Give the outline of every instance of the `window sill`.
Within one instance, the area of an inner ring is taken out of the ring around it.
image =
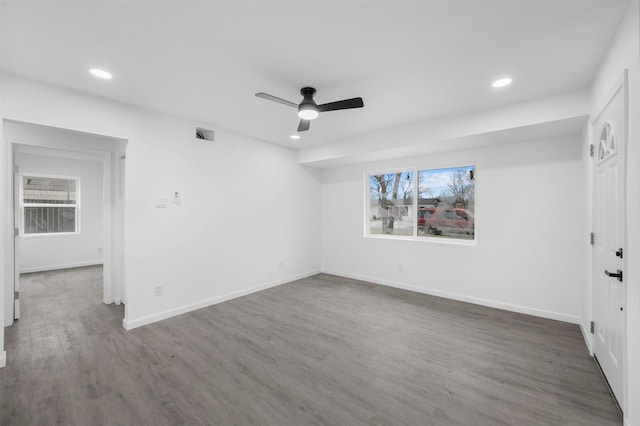
[[[364,238],[369,239],[394,240],[407,241],[411,241],[440,244],[445,245],[477,246],[478,244],[477,239],[471,240],[451,238],[441,237],[427,237],[405,236],[392,235],[374,234],[373,235],[369,234],[370,235],[364,235]]]
[[[29,238],[36,237],[42,237],[61,236],[80,235],[80,232],[53,232],[51,233],[34,233],[26,234],[22,233],[21,232],[20,237],[25,237]]]

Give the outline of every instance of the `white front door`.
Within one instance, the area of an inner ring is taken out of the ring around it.
[[[623,376],[625,285],[626,228],[625,219],[625,159],[626,137],[626,72],[613,89],[598,117],[593,122],[593,136],[595,169],[594,182],[594,232],[593,311],[595,324],[594,353],[620,406],[624,411],[623,390]]]

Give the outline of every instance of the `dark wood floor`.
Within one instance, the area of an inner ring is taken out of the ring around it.
[[[577,326],[458,302],[327,275],[318,275],[126,332],[121,326],[123,307],[101,304],[101,268],[93,267],[24,275],[22,296],[23,318],[5,332],[8,366],[0,371],[0,425],[172,425],[177,424],[260,425],[621,425],[621,419],[594,363],[589,356]]]

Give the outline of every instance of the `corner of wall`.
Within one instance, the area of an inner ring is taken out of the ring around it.
[[[4,368],[6,365],[6,351],[2,350],[1,352],[0,350],[0,368]]]

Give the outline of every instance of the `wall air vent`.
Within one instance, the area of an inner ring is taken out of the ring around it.
[[[207,129],[198,127],[196,129],[196,138],[198,139],[205,140],[214,141],[214,132],[215,131]]]

